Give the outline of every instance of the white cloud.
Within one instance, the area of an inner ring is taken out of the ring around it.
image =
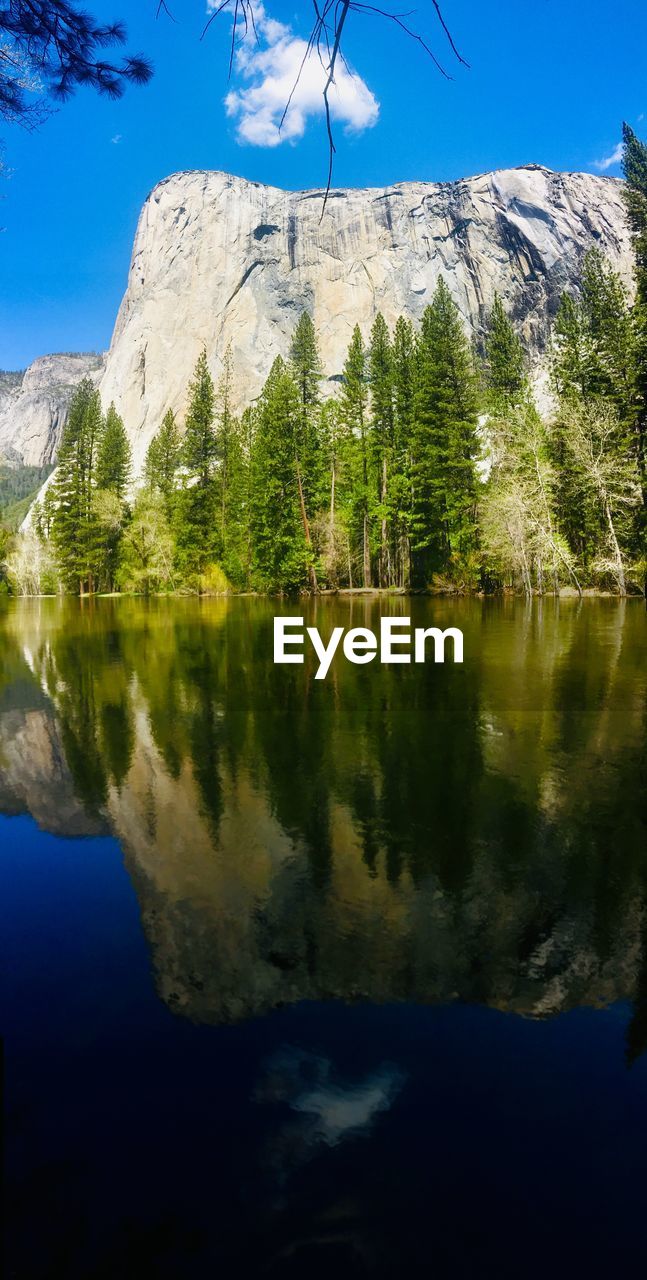
[[[323,91],[327,76],[325,54],[322,62],[314,50],[305,59],[307,42],[294,34],[291,28],[269,17],[259,3],[253,8],[258,41],[251,30],[237,52],[235,62],[237,73],[248,85],[231,91],[224,100],[227,114],[236,121],[237,141],[264,147],[274,147],[285,141],[293,142],[303,137],[309,117],[324,115]],[[331,118],[348,132],[357,132],[376,124],[379,112],[378,100],[359,76],[338,60],[335,72],[335,81],[329,92]],[[281,119],[292,92],[292,100],[281,127]],[[215,0],[209,0],[209,7],[213,8]]]
[[[384,1063],[360,1080],[345,1080],[339,1077],[330,1059],[286,1046],[268,1061],[266,1073],[255,1093],[256,1101],[267,1103],[284,1102],[301,1117],[299,1127],[303,1148],[310,1148],[311,1155],[322,1145],[335,1146],[347,1139],[369,1133],[380,1115],[389,1110],[405,1083],[405,1075],[396,1064]],[[282,1144],[274,1142],[275,1153]],[[289,1146],[294,1158],[294,1142]]]
[[[111,139],[111,143],[115,145],[118,145],[122,140],[122,135],[120,134],[115,134]]]
[[[619,164],[622,159],[623,151],[623,144],[619,142],[609,155],[599,160],[593,161],[593,166],[601,171],[605,171],[615,165]]]
[[[367,1132],[372,1126],[377,1116],[389,1109],[401,1086],[401,1078],[396,1069],[384,1070],[367,1077],[361,1084],[333,1085],[305,1090],[291,1102],[291,1108],[312,1118],[314,1137],[329,1146],[335,1146],[347,1138]]]

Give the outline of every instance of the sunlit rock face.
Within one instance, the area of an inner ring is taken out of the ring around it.
[[[340,379],[352,327],[358,322],[366,338],[378,310],[392,326],[401,313],[418,321],[441,275],[446,280],[470,334],[479,339],[496,290],[510,312],[534,362],[536,384],[543,389],[541,358],[561,292],[577,290],[583,254],[598,246],[628,284],[631,276],[631,256],[620,181],[586,174],[560,174],[532,165],[449,183],[398,183],[383,189],[332,190],[322,217],[322,191],[286,192],[219,172],[197,171],[174,174],[155,188],[142,208],[127,285],[107,359],[96,355],[49,355],[34,362],[24,374],[0,375],[0,455],[11,462],[41,465],[54,462],[73,389],[85,375],[100,383],[104,409],[114,400],[132,440],[136,474],[140,472],[148,445],[169,406],[183,422],[188,381],[203,345],[216,378],[227,346],[231,342],[236,372],[235,396],[240,406],[258,394],[277,354],[287,355],[294,326],[304,309],[314,315],[326,374],[333,388]]]
[[[287,192],[217,172],[179,172],[157,185],[144,205],[136,236],[127,289],[118,317],[101,389],[104,405],[114,400],[125,421],[133,443],[136,467],[141,468],[146,449],[169,406],[183,418],[188,380],[203,345],[217,377],[227,345],[232,344],[239,404],[258,394],[277,353],[286,356],[295,324],[304,309],[314,316],[327,378],[339,380],[352,329],[357,322],[366,336],[378,310],[392,326],[401,313],[419,320],[441,275],[448,284],[469,331],[477,337],[498,290],[534,358],[541,355],[561,292],[577,289],[582,256],[597,245],[627,282],[630,278],[631,258],[620,181],[583,174],[560,174],[529,165],[450,183],[400,183],[384,189],[332,190],[322,217],[322,191]]]
[[[95,354],[62,354],[40,357],[22,374],[3,375],[0,379],[0,458],[11,463],[39,466],[46,465],[55,461],[71,398],[78,383],[87,376],[97,382],[103,370],[103,357]]]
[[[101,834],[108,832],[108,822],[100,815],[88,813],[87,808],[77,794],[72,773],[66,759],[64,735],[50,702],[38,689],[25,683],[0,694],[0,813],[14,816],[28,814],[44,829],[54,834],[73,837]]]

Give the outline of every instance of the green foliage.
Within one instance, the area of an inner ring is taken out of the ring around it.
[[[624,197],[631,231],[636,262],[636,278],[639,302],[643,306],[647,306],[647,145],[639,139],[629,125],[623,123],[623,156],[622,165],[626,183]]]
[[[172,513],[181,454],[180,436],[173,411],[169,409],[165,415],[161,427],[151,442],[146,455],[144,470],[144,478],[147,486],[162,497],[168,516]]]
[[[348,452],[352,483],[352,493],[349,506],[349,518],[355,541],[360,543],[361,583],[366,588],[372,583],[370,543],[370,501],[368,467],[368,394],[367,355],[360,329],[355,325],[343,370],[343,382],[340,402],[341,418],[346,430],[349,445]]]
[[[415,417],[416,351],[414,330],[412,323],[400,316],[395,326],[393,348],[394,442],[392,473],[389,488],[389,503],[394,544],[393,549],[394,577],[401,587],[410,586],[411,572],[412,471],[413,434]]]
[[[189,392],[189,404],[181,456],[184,469],[184,481],[175,512],[176,558],[181,572],[187,575],[201,574],[218,556],[217,491],[215,476],[217,445],[214,427],[215,417],[215,396],[213,382],[208,368],[206,352],[202,351],[198,360]]]
[[[599,530],[595,543],[594,571],[603,578],[609,575],[622,595],[626,592],[627,577],[631,570],[627,553],[632,543],[633,516],[642,501],[636,458],[622,421],[612,401],[598,400],[572,407],[562,418],[562,430],[566,453],[566,470],[575,476],[585,501],[598,514]]]
[[[303,407],[300,391],[290,370],[278,356],[273,365],[259,403],[257,425],[251,459],[251,522],[253,546],[253,582],[259,589],[287,591],[307,586],[310,556],[304,525],[303,500],[299,484],[298,446],[302,433]]]
[[[204,488],[212,478],[217,451],[214,431],[215,401],[213,382],[208,367],[206,351],[203,350],[197,362],[192,382],[189,387],[189,403],[182,452],[182,461],[190,477]]]
[[[65,429],[57,474],[33,510],[31,540],[12,544],[7,553],[16,589],[30,591],[49,579],[52,547],[65,589],[84,592],[115,588],[146,593],[174,590],[218,595],[235,589],[283,592],[376,585],[384,589],[430,587],[435,590],[521,588],[528,594],[591,584],[632,591],[645,558],[640,513],[641,381],[644,371],[640,305],[632,308],[621,282],[597,251],[584,260],[579,297],[562,298],[552,345],[553,384],[558,406],[551,423],[538,415],[527,378],[523,346],[496,295],[484,338],[482,376],[477,377],[471,345],[449,289],[441,277],[419,328],[400,316],[392,332],[381,313],[375,318],[367,345],[358,326],[354,326],[337,395],[322,396],[322,368],[313,321],[304,313],[297,324],[288,361],[276,359],[259,399],[239,415],[234,364],[228,349],[216,389],[203,350],[190,383],[184,434],[169,409],[147,451],[144,484],[129,509],[130,453],[125,427],[112,405],[103,421],[98,395],[88,380],[77,389]]]
[[[230,347],[225,354],[222,378],[218,387],[216,421],[216,433],[218,466],[216,474],[217,551],[226,575],[239,587],[248,586],[248,564],[246,528],[247,518],[246,500],[249,482],[249,443],[246,439],[249,422],[242,423],[233,412],[234,384],[233,361]],[[219,591],[227,588],[220,586]]]
[[[370,418],[369,449],[371,491],[369,498],[369,509],[376,527],[377,577],[380,586],[393,585],[393,563],[392,511],[390,507],[390,482],[393,466],[395,413],[394,407],[393,351],[389,331],[382,315],[378,313],[371,330],[369,354]]]
[[[596,581],[609,574],[621,592],[632,581],[637,585],[637,566],[645,561],[646,517],[645,439],[647,390],[647,340],[641,284],[644,268],[642,235],[647,234],[645,167],[646,148],[625,125],[625,171],[629,179],[625,194],[636,253],[637,302],[631,306],[621,280],[597,250],[587,254],[583,267],[580,299],[564,297],[556,320],[553,347],[552,373],[558,405],[552,436],[551,455],[557,471],[556,517],[587,578]],[[625,493],[614,511],[613,486],[606,473],[610,465]],[[591,453],[595,439],[602,453],[596,463]],[[603,486],[607,496],[603,499],[598,481],[602,471],[607,477]],[[597,467],[598,480],[592,478]]]
[[[632,237],[636,266],[636,301],[633,312],[634,336],[633,384],[635,396],[634,441],[642,495],[642,508],[636,522],[636,550],[643,564],[647,559],[647,145],[638,139],[626,122],[623,126],[623,169],[626,181],[624,195]],[[647,574],[644,579],[644,588],[647,595]]]
[[[95,505],[97,459],[103,430],[103,423],[99,395],[88,378],[78,386],[71,405],[61,444],[57,471],[53,484],[53,500],[52,539],[64,582],[71,590],[82,593],[94,590],[101,557],[101,536]]]
[[[131,517],[124,531],[118,579],[121,590],[145,593],[145,595],[175,586],[173,570],[174,544],[163,497],[147,487],[139,492],[135,501]]]
[[[517,404],[525,398],[528,393],[523,346],[505,310],[500,297],[495,293],[486,340],[486,374],[488,406],[495,412],[503,407]]]
[[[222,595],[229,594],[231,590],[231,585],[223,569],[217,564],[207,565],[207,567],[201,575],[197,585],[199,594],[204,595]]]
[[[116,496],[119,501],[123,502],[131,479],[132,465],[131,451],[122,418],[117,414],[114,404],[111,404],[107,412],[97,455],[96,476],[96,485],[98,489],[108,491]]]
[[[319,385],[322,375],[322,368],[314,325],[308,313],[303,313],[296,327],[291,345],[289,368],[298,391],[301,409],[292,438],[292,444],[299,496],[299,506],[304,540],[307,548],[308,574],[311,588],[317,590],[317,578],[312,546],[311,523],[315,513],[322,502],[325,483],[325,461],[322,455],[319,426]]]
[[[290,364],[293,376],[298,388],[302,405],[307,409],[317,404],[319,400],[319,386],[323,373],[314,324],[309,314],[304,312],[298,322],[292,340],[290,350]]]
[[[19,527],[36,495],[52,471],[53,467],[19,466],[13,467],[0,465],[0,521],[11,529]]]
[[[98,450],[93,507],[94,516],[97,522],[100,566],[99,573],[100,585],[110,591],[114,588],[119,562],[120,546],[124,522],[127,516],[126,493],[131,479],[132,467],[131,450],[122,420],[111,403],[107,413]]]
[[[414,434],[412,542],[415,580],[421,585],[429,584],[434,574],[453,568],[462,577],[462,563],[476,545],[476,478],[475,461],[478,454],[476,381],[470,348],[456,307],[441,277],[431,305],[425,311],[418,345]]]
[[[551,461],[549,429],[529,400],[492,418],[490,425],[491,472],[480,506],[481,526],[486,572],[493,569],[502,575],[505,583],[513,586],[520,582],[526,595],[547,590],[559,591],[560,581],[571,578],[579,588],[579,581],[574,569],[575,557],[557,524],[555,495],[556,473]]]
[[[620,279],[596,249],[584,258],[580,301],[567,297],[563,299],[556,319],[553,358],[553,378],[560,398],[589,398],[600,396],[613,401],[621,413],[629,415],[633,408],[632,364],[634,343],[632,319],[625,289]]]
[[[4,510],[2,514],[2,518],[3,522],[7,528],[13,531],[17,531],[21,526],[27,515],[39,490],[36,491],[24,497],[9,504]]]
[[[7,577],[7,558],[10,550],[11,542],[11,532],[0,524],[0,595],[8,594],[9,588]]]

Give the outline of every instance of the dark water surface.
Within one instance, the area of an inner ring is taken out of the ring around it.
[[[328,601],[285,606],[328,635],[333,625],[379,625],[379,611],[408,615],[415,625],[460,625],[466,638],[463,666],[353,667],[337,656],[327,681],[314,683],[315,660],[302,667],[272,665],[272,602],[226,601],[15,602],[0,606],[0,915],[5,1066],[5,1178],[10,1276],[21,1277],[440,1277],[617,1276],[643,1272],[647,1247],[647,845],[645,839],[646,620],[641,602]]]

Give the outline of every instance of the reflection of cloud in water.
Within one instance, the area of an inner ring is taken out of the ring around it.
[[[351,1082],[340,1079],[330,1060],[295,1049],[284,1049],[270,1060],[265,1078],[255,1093],[258,1102],[287,1104],[291,1111],[304,1118],[299,1125],[301,1139],[309,1145],[335,1146],[349,1137],[364,1135],[371,1129],[378,1115],[388,1110],[403,1086],[405,1075],[395,1064],[384,1063],[361,1080]]]
[[[331,1086],[327,1088],[305,1092],[291,1103],[292,1108],[314,1118],[318,1134],[327,1145],[333,1146],[348,1136],[367,1130],[371,1125],[376,1115],[388,1109],[400,1086],[399,1081],[391,1069],[383,1069],[360,1084],[353,1086]]]

